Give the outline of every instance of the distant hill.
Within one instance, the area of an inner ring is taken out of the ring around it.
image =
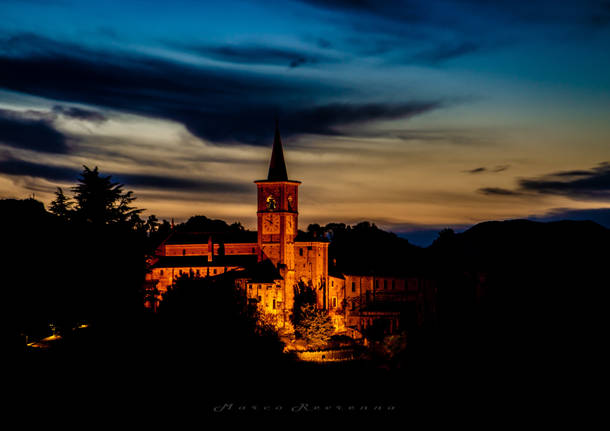
[[[464,232],[439,238],[429,247],[433,251],[459,253],[454,257],[462,261],[468,261],[493,267],[501,266],[505,263],[516,263],[532,265],[555,264],[562,260],[579,261],[582,265],[597,263],[610,239],[610,231],[598,224],[591,221],[571,221],[541,222],[526,220],[509,220],[505,221],[490,221],[477,224]]]
[[[562,355],[571,356],[597,348],[605,335],[608,295],[610,284],[609,262],[610,230],[590,221],[560,221],[547,223],[524,220],[482,222],[460,234],[444,233],[429,247],[431,259],[436,262],[439,285],[439,313],[447,326],[458,331],[462,329],[479,334],[472,343],[492,342],[514,353],[524,354],[523,348],[536,353],[563,351]]]

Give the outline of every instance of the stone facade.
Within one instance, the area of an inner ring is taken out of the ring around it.
[[[381,322],[386,332],[395,332],[412,323],[419,324],[435,315],[435,287],[431,280],[420,277],[400,277],[346,274],[329,274],[328,241],[298,241],[299,181],[288,180],[279,133],[276,129],[268,178],[255,182],[257,189],[257,225],[256,242],[223,238],[223,234],[201,233],[190,235],[174,233],[157,249],[157,255],[151,261],[151,268],[147,276],[147,284],[156,286],[160,293],[159,299],[179,275],[186,274],[202,277],[211,277],[229,273],[250,304],[257,304],[262,314],[280,328],[290,329],[290,316],[293,306],[295,284],[301,282],[311,286],[316,291],[318,307],[328,310],[337,332],[358,338],[373,324]]]

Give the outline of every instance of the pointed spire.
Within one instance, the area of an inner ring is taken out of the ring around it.
[[[287,181],[288,179],[286,167],[284,159],[283,150],[279,130],[279,123],[277,119],[276,120],[275,135],[274,140],[271,159],[269,167],[268,176],[267,181]]]

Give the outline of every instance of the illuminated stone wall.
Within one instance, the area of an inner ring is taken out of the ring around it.
[[[163,256],[180,256],[205,255],[209,255],[210,248],[207,242],[203,244],[169,244],[163,245],[160,251]],[[212,246],[214,256],[218,256],[223,248],[224,250],[224,255],[256,255],[258,251],[258,243],[228,243],[222,244],[214,243]]]
[[[411,322],[420,325],[427,321],[435,320],[436,314],[436,297],[437,291],[435,283],[431,280],[424,277],[401,277],[381,276],[345,275],[345,323],[347,327],[355,329],[361,332],[371,325],[377,319],[386,320],[390,331],[396,331],[404,328],[399,328],[399,312],[381,311],[388,308],[398,309],[403,308],[412,311]]]
[[[205,277],[219,275],[228,271],[243,269],[239,267],[223,266],[208,266],[204,267],[176,267],[154,268],[146,274],[146,281],[157,281],[156,287],[162,295],[173,284],[174,280],[184,274],[188,274],[192,276]]]
[[[312,287],[316,290],[318,298],[318,307],[323,308],[328,308],[328,295],[327,291],[328,281],[328,243],[324,242],[296,242],[294,246],[296,282],[301,281],[307,283],[311,282]]]

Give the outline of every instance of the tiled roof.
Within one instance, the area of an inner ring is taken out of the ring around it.
[[[257,233],[252,231],[234,232],[184,232],[174,231],[165,242],[165,244],[173,245],[174,244],[207,244],[210,236],[211,236],[214,243],[257,243]]]
[[[235,266],[246,267],[250,266],[256,263],[257,257],[256,255],[230,255],[226,256],[215,256],[211,262],[208,261],[207,256],[160,256],[157,262],[151,267],[156,268],[173,268],[196,267],[222,267],[226,266],[235,267]]]

